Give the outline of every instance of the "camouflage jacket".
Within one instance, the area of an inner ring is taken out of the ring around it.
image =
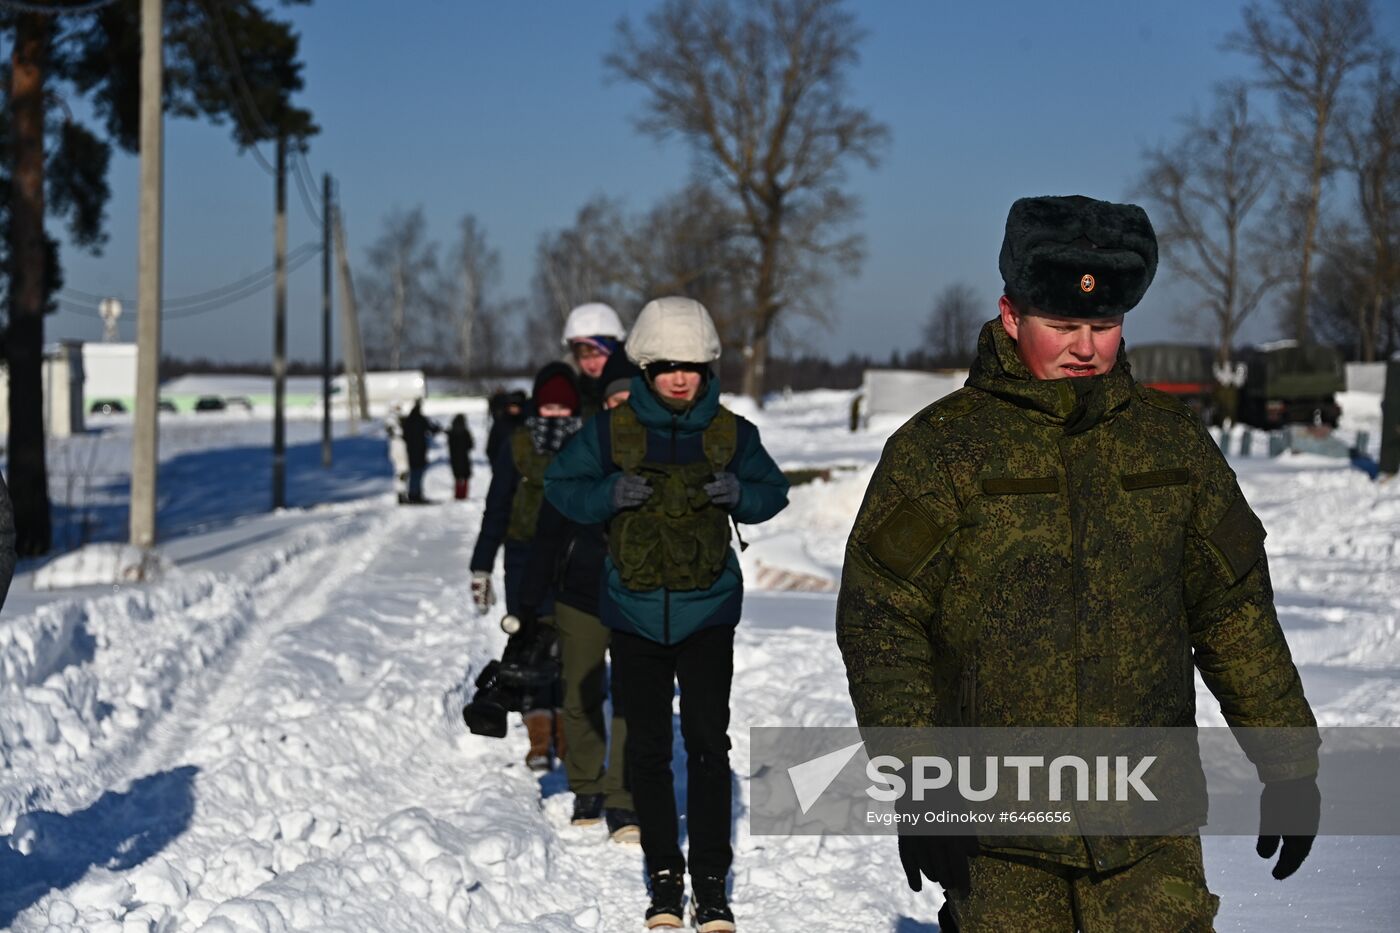
[[[965,387],[926,408],[890,437],[848,542],[837,616],[837,633],[860,726],[1181,726],[1195,723],[1194,666],[1234,727],[1315,726],[1274,609],[1261,528],[1219,450],[1191,411],[1171,397],[1134,383],[1122,348],[1113,371],[1091,379],[1034,380],[997,319],[982,330],[977,358]],[[1261,778],[1271,780],[1316,773],[1316,742],[1308,741],[1253,753]],[[1085,839],[1096,866],[1127,864],[1151,848],[1149,841]],[[1077,841],[1044,837],[1015,846],[1076,864],[1084,857]]]

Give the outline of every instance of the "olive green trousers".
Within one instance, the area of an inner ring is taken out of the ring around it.
[[[633,809],[633,801],[624,779],[626,724],[616,693],[612,690],[613,710],[609,731],[604,703],[610,691],[607,658],[610,632],[596,617],[562,603],[555,603],[555,621],[559,637],[563,692],[562,725],[567,746],[564,763],[570,789],[577,794],[604,794],[607,808]]]
[[[1181,933],[1211,933],[1219,901],[1206,887],[1199,836],[1174,837],[1132,865],[1108,873],[1069,867],[1034,858],[989,853],[972,858],[970,865],[971,886],[969,892],[947,892],[961,933],[990,933],[994,931],[1036,931],[1040,933]]]

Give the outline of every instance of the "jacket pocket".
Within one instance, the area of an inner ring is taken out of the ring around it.
[[[1000,477],[984,478],[981,482],[982,491],[988,495],[1045,494],[1058,492],[1060,487],[1058,476],[1051,476],[1024,478]]]
[[[1187,484],[1190,480],[1190,471],[1185,468],[1172,468],[1129,474],[1123,474],[1120,478],[1122,488],[1127,491],[1131,491],[1158,487]]]

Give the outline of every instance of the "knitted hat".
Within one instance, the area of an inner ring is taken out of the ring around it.
[[[566,378],[562,376],[554,376],[541,385],[535,396],[537,407],[542,407],[548,405],[558,405],[567,408],[571,413],[577,411],[579,406],[579,394],[574,385]]]
[[[576,378],[572,370],[566,363],[555,361],[544,366],[536,375],[533,388],[532,397],[536,413],[544,405],[555,404],[567,407],[571,413],[578,413],[580,406],[580,398]]]

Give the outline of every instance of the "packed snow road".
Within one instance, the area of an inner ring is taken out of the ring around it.
[[[499,652],[504,640],[491,620],[473,617],[464,575],[477,507],[447,504],[426,509],[366,508],[331,520],[354,529],[298,556],[250,587],[239,606],[242,622],[234,636],[165,698],[165,712],[99,753],[101,738],[67,768],[27,762],[38,787],[10,806],[14,823],[0,850],[0,920],[19,930],[362,930],[502,929],[614,930],[634,926],[644,904],[640,849],[610,843],[599,827],[573,828],[561,772],[539,779],[523,767],[521,735],[499,741],[470,736],[459,721],[469,671]],[[780,847],[751,839],[739,846],[745,928],[782,930],[804,909],[801,891],[825,878],[848,890],[855,874],[868,877],[867,894],[832,907],[831,928],[855,927],[892,908],[877,882],[898,867],[872,864],[865,840],[808,841]],[[808,631],[750,636],[736,679],[737,708],[803,716],[801,696],[813,698],[818,722],[841,686],[824,682],[830,663],[802,664]],[[128,630],[97,629],[98,655],[111,638],[172,638],[212,596],[200,595],[177,608],[124,615]],[[932,914],[903,895],[909,913]],[[797,676],[771,678],[775,663]]]
[[[470,607],[467,567],[488,476],[478,471],[470,502],[401,509],[390,502],[387,475],[369,483],[361,463],[351,492],[332,490],[324,506],[247,519],[173,540],[162,549],[170,567],[159,583],[41,594],[26,575],[0,623],[0,926],[22,931],[543,930],[637,930],[646,903],[640,849],[609,842],[602,828],[569,826],[571,799],[560,770],[540,778],[523,768],[523,729],[500,741],[469,735],[459,719],[473,676],[505,643],[493,617],[477,617]],[[753,415],[783,466],[843,465],[851,470],[794,490],[790,510],[753,532],[744,570],[749,580],[780,579],[818,592],[752,591],[737,638],[733,704],[735,911],[741,931],[841,930],[934,931],[939,896],[908,892],[890,838],[752,837],[748,831],[749,726],[846,725],[853,717],[831,625],[841,548],[886,431],[836,435],[850,400],[845,393],[809,393]],[[1400,487],[1378,486],[1333,461],[1238,461],[1241,482],[1265,522],[1280,615],[1322,723],[1400,724]],[[1211,888],[1222,896],[1220,930],[1391,930],[1399,912],[1395,839],[1322,839],[1295,878],[1274,883],[1249,839],[1206,839]],[[447,499],[450,481],[439,466],[429,473],[429,495]],[[222,462],[241,457],[211,441],[194,455]],[[1201,693],[1201,721],[1219,721],[1212,700]],[[45,571],[59,581],[64,563]]]

